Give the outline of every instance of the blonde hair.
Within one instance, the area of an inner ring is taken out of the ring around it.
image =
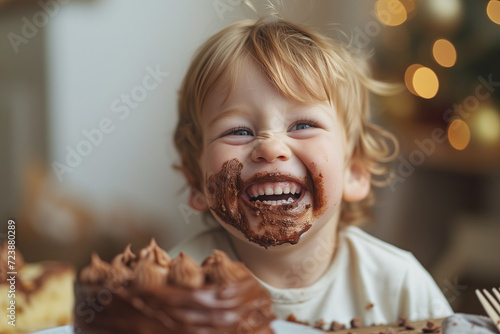
[[[199,49],[187,72],[181,87],[178,104],[178,122],[174,137],[176,146],[181,158],[181,166],[175,166],[183,171],[191,188],[197,190],[201,190],[202,175],[198,162],[202,152],[203,137],[200,121],[200,114],[205,100],[222,78],[234,83],[241,65],[249,55],[264,74],[285,97],[297,102],[328,101],[335,107],[345,130],[344,136],[349,162],[354,156],[362,162],[372,175],[372,185],[385,185],[390,179],[390,173],[386,163],[392,160],[397,153],[398,147],[397,142],[393,135],[370,122],[370,111],[369,96],[370,92],[382,95],[393,94],[394,86],[371,79],[366,57],[360,56],[348,48],[306,27],[294,24],[273,15],[256,20],[245,20],[232,24],[210,38]],[[367,198],[359,202],[343,202],[340,221],[341,226],[356,224],[369,215],[369,210],[374,198],[372,189]]]

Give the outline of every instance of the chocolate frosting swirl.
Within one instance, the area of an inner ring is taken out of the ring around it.
[[[205,278],[203,272],[200,266],[190,257],[181,252],[178,257],[171,261],[170,270],[168,277],[168,283],[189,289],[195,289],[200,287],[204,284]]]
[[[91,256],[91,262],[90,266],[84,267],[80,273],[79,278],[83,283],[92,284],[101,284],[107,281],[111,276],[111,265],[101,259],[98,254],[94,252]]]
[[[136,259],[136,255],[131,251],[131,244],[128,244],[125,248],[123,252],[115,256],[113,260],[112,261],[112,265],[122,264],[126,266],[130,266],[132,262],[132,261]]]
[[[169,266],[168,265],[171,260],[168,254],[162,249],[158,246],[154,238],[152,238],[149,244],[149,245],[142,249],[139,253],[139,261],[142,259],[146,258],[150,258],[151,253],[154,258],[154,262],[158,265],[159,265],[163,267]]]
[[[134,283],[138,285],[138,286],[152,288],[164,285],[166,284],[169,271],[168,265],[162,265],[157,262],[157,258],[154,252],[150,252],[146,257],[140,259],[135,267],[134,272],[135,276]]]
[[[131,246],[132,245],[128,244],[123,252],[119,254],[114,257],[111,263],[111,276],[114,282],[122,284],[133,279],[134,277],[134,273],[130,267],[131,263],[137,257],[131,250]]]
[[[223,252],[219,250],[215,250],[213,254],[207,258],[205,260],[202,265],[203,270],[206,276],[207,282],[212,283],[235,283],[244,279],[250,276],[250,273],[243,263],[239,262],[234,262]]]
[[[271,334],[270,322],[276,318],[272,310],[272,304],[269,294],[253,277],[242,263],[234,262],[222,251],[216,251],[200,265],[182,252],[173,260],[152,240],[150,244],[141,250],[137,256],[131,252],[129,244],[124,251],[113,259],[111,265],[101,260],[97,254],[92,255],[91,264],[82,270],[75,285],[75,330],[83,334],[108,333],[136,334],[237,333]],[[89,298],[97,303],[95,307],[100,310],[91,318],[80,306],[88,304]],[[118,289],[115,283],[121,279],[122,283]],[[123,280],[132,283],[123,285]],[[106,297],[108,293],[112,293],[111,297]]]

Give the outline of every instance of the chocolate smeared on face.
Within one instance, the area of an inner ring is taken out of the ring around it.
[[[243,219],[242,215],[238,210],[238,194],[241,189],[242,184],[241,175],[242,165],[237,159],[233,159],[224,163],[221,171],[210,176],[207,182],[207,190],[211,197],[211,209],[215,211],[220,218],[231,225],[237,227],[239,221]]]
[[[323,176],[321,173],[316,177],[314,179],[314,183],[312,177],[307,180],[311,183],[311,188],[313,192],[313,198],[314,202],[313,213],[315,217],[319,216],[325,211],[326,207],[326,199],[324,195]]]
[[[245,182],[241,179],[241,172],[243,165],[235,158],[224,163],[220,172],[209,175],[207,182],[207,188],[210,199],[210,208],[226,223],[236,228],[244,234],[247,239],[266,248],[286,243],[295,244],[300,240],[300,236],[311,228],[313,219],[323,212],[325,201],[323,197],[323,184],[321,174],[314,181],[310,175],[302,179],[297,179],[281,173],[258,173]],[[281,195],[260,195],[256,197],[248,194],[248,187],[255,184],[263,184],[267,182],[290,182],[297,186],[300,192]],[[251,227],[245,209],[246,207],[254,216],[262,218],[257,226]],[[304,203],[301,200],[306,192],[311,192],[313,200],[313,205]],[[278,202],[283,204],[268,204]]]

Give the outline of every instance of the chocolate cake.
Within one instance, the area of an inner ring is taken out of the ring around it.
[[[159,333],[273,333],[270,324],[276,317],[272,311],[272,305],[268,292],[261,287],[242,263],[231,261],[223,251],[216,251],[200,265],[183,253],[173,259],[152,240],[150,244],[134,255],[129,245],[109,263],[101,260],[97,254],[93,254],[90,265],[80,270],[75,287],[75,316],[74,329],[75,333],[146,333],[150,334]]]
[[[71,264],[59,261],[25,262],[19,248],[8,249],[8,243],[4,242],[0,247],[0,307],[3,311],[3,316],[0,322],[0,333],[29,333],[40,330],[70,324],[72,319],[72,306],[74,302],[72,293],[75,276],[75,270]]]

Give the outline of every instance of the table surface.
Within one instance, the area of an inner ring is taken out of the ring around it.
[[[349,333],[364,334],[373,333],[377,334],[381,333],[385,333],[388,328],[391,327],[394,333],[409,333],[407,334],[416,333],[423,333],[422,328],[426,326],[428,319],[423,321],[414,321],[410,322],[415,328],[415,330],[407,330],[403,327],[398,327],[397,324],[389,325],[374,326],[359,328],[353,328],[337,331],[329,331],[326,333],[345,334]],[[432,319],[431,321],[440,326],[444,319]],[[442,333],[442,330],[439,332]]]
[[[353,328],[337,331],[328,331],[325,333],[344,334],[350,333],[353,334],[367,334],[372,333],[374,334],[385,333],[388,328],[392,328],[394,333],[398,334],[402,334],[404,333],[408,334],[417,333],[422,334],[422,328],[426,326],[427,320],[425,321],[416,321],[411,323],[415,328],[415,330],[407,330],[403,327],[399,327],[395,324],[393,325],[388,325],[374,326],[359,328]],[[41,331],[32,334],[73,334],[73,326],[62,326],[64,327],[59,327]],[[291,333],[292,331],[285,326],[288,322],[280,320],[279,327],[281,333]],[[293,327],[293,333],[299,332],[302,333],[308,333],[307,328],[297,331],[297,328]],[[433,319],[432,321],[441,327],[441,324],[444,319]]]

